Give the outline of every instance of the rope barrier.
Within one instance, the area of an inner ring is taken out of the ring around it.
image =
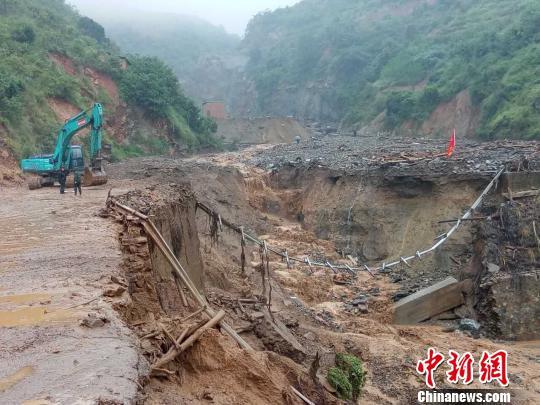
[[[323,262],[313,261],[307,256],[303,259],[295,257],[289,256],[287,250],[283,253],[270,246],[264,241],[250,235],[244,231],[244,227],[239,227],[224,219],[216,212],[202,203],[197,202],[197,207],[202,209],[208,215],[215,218],[219,218],[220,223],[238,233],[246,240],[250,241],[254,244],[264,248],[285,260],[289,263],[294,262],[313,267],[322,267],[331,269],[335,273],[339,271],[355,274],[360,271],[367,271],[372,277],[374,272],[384,272],[388,269],[401,264],[411,267],[410,261],[416,260],[420,260],[426,255],[433,252],[447,241],[451,236],[461,225],[465,221],[472,215],[475,210],[481,203],[484,198],[497,183],[499,178],[505,171],[505,167],[502,167],[484,190],[462,217],[456,220],[456,224],[452,226],[450,230],[436,238],[437,242],[430,247],[422,251],[417,250],[415,254],[407,257],[401,257],[397,260],[388,263],[384,262],[379,266],[371,269],[367,264],[362,263],[356,258],[357,267],[351,267],[347,265],[335,264],[328,261]]]

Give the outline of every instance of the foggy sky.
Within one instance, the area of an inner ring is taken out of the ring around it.
[[[73,4],[82,14],[97,19],[125,12],[142,11],[162,12],[197,16],[216,25],[221,25],[229,32],[241,35],[244,33],[247,24],[252,16],[261,11],[292,5],[300,0],[66,0],[68,4]]]

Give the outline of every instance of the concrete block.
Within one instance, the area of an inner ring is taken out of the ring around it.
[[[444,280],[404,298],[396,303],[394,307],[394,324],[414,324],[428,319],[463,304],[464,300],[462,292],[462,285],[454,277],[449,277]]]

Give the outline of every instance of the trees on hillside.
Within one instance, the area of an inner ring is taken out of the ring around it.
[[[197,143],[204,143],[209,140],[208,135],[216,131],[216,124],[211,120],[202,116],[200,109],[194,104],[192,100],[185,96],[182,90],[177,78],[172,69],[155,57],[131,56],[129,68],[121,74],[120,88],[125,99],[131,104],[142,108],[146,111],[155,119],[164,119],[168,121],[179,138],[187,141],[190,146],[197,146]]]

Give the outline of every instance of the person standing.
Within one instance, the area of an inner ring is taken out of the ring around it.
[[[62,166],[60,172],[59,177],[60,189],[60,193],[63,194],[65,193],[66,179],[67,176],[66,173],[64,166]]]
[[[74,174],[74,192],[76,196],[78,191],[80,196],[82,196],[81,179],[81,174],[79,171],[75,171]]]

